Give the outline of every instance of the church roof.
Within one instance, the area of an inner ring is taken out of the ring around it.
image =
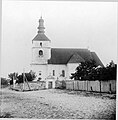
[[[103,64],[95,52],[91,52],[92,58],[96,61],[97,65],[98,67],[98,65],[103,66],[105,66]]]
[[[43,33],[39,33],[34,37],[33,41],[50,41],[47,36]]]
[[[97,55],[93,52],[91,52],[87,49],[79,49],[63,48],[51,48],[51,58],[52,59],[48,60],[48,64],[64,64],[73,63],[77,63],[81,62],[85,60],[86,61],[95,60],[96,64],[96,65],[100,65],[103,66],[102,62],[100,60]]]
[[[68,62],[69,63],[76,63],[85,62],[85,61],[79,54],[75,53],[75,55],[74,53]]]

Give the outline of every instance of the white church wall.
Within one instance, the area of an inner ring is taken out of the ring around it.
[[[39,65],[35,64],[37,65],[31,65],[31,70],[32,68],[33,72],[35,72],[37,76],[36,79],[37,81],[40,76],[41,80],[45,80],[46,76],[47,77],[48,70],[47,67],[48,69],[47,65]]]
[[[51,49],[49,48],[33,48],[32,51],[32,62],[35,63],[40,63],[38,64],[44,63],[42,64],[47,63],[47,59],[50,59],[51,55],[51,51],[50,53]],[[39,56],[39,50],[42,50],[43,51],[43,55],[41,56]]]
[[[33,41],[32,47],[50,47],[50,43],[52,42],[48,41]],[[42,43],[42,46],[39,44]]]
[[[42,41],[42,46],[45,47],[50,47],[50,43],[52,42],[49,41]],[[40,40],[40,42],[41,42],[41,41]]]
[[[52,75],[53,76],[57,79],[59,79],[60,78],[62,74],[62,70],[66,71],[65,72],[65,77],[61,79],[65,79],[67,76],[67,66],[65,65],[60,65],[48,64],[48,75]],[[53,75],[53,69],[55,73],[55,75]]]
[[[79,63],[68,63],[67,66],[67,71],[68,75],[67,73],[67,79],[70,79],[71,73],[75,73],[76,68],[79,66]]]

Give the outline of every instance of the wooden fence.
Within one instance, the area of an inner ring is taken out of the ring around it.
[[[26,81],[23,85],[23,83],[16,84],[15,87],[12,85],[11,86],[10,85],[11,89],[19,90],[17,91],[29,90],[29,88],[30,86],[30,90],[36,90],[45,89],[45,82],[37,82],[31,81],[30,83],[29,81],[27,85]],[[29,83],[29,87],[28,86]]]
[[[88,91],[101,92],[116,93],[116,80],[112,80],[102,81],[97,80],[95,81],[90,81],[84,80],[86,81],[73,80],[69,80],[71,81],[66,81],[66,89],[71,90],[77,90]]]

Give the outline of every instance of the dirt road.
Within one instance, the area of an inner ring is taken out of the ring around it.
[[[64,90],[58,90],[54,89],[46,90],[33,91],[27,92],[20,92],[14,91],[7,89],[3,89],[1,90],[0,91],[0,99],[2,100],[2,104],[0,105],[2,112],[1,111],[1,116],[4,116],[16,118],[30,118],[49,119],[81,119],[79,118],[88,119],[101,119],[99,118],[106,119],[110,119],[114,118],[115,114],[116,104],[116,100],[114,99],[104,98],[91,96],[87,96],[79,94],[69,94]]]

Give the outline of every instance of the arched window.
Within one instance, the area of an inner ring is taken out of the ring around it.
[[[53,70],[53,76],[55,76],[55,70]]]
[[[41,50],[39,50],[39,55],[42,56],[43,55],[43,51]]]
[[[39,71],[39,75],[41,75],[41,71]]]
[[[62,77],[65,77],[65,72],[66,71],[62,70]]]
[[[40,44],[41,48],[42,46],[42,41]]]

